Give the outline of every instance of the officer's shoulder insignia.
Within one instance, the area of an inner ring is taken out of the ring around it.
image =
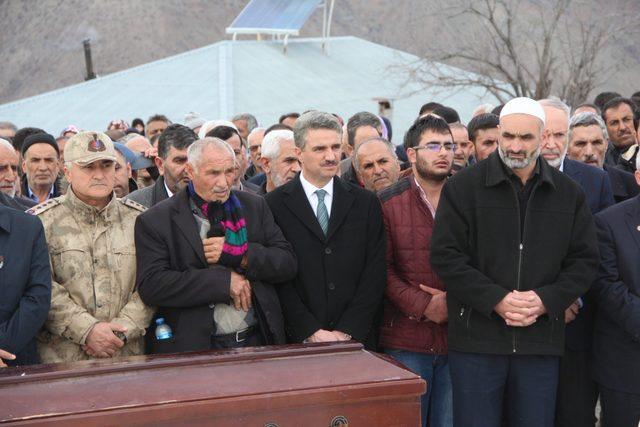
[[[141,212],[143,212],[148,209],[143,205],[132,200],[128,199],[119,199],[121,203],[127,206],[137,210]]]
[[[60,201],[56,199],[50,199],[27,210],[26,213],[33,215],[38,215],[56,206],[60,205]]]

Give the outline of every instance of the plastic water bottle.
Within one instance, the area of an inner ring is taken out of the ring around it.
[[[156,324],[155,335],[157,340],[164,340],[172,338],[173,334],[171,328],[165,323],[164,318],[156,318]]]

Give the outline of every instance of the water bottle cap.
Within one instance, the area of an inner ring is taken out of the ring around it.
[[[160,325],[164,323],[164,318],[160,317],[162,318],[157,318],[155,322],[157,324],[155,325]]]

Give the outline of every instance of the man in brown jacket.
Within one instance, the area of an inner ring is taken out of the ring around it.
[[[444,285],[432,269],[429,260],[429,250],[435,214],[442,188],[452,168],[455,145],[449,126],[443,119],[429,115],[420,119],[408,130],[405,140],[412,173],[380,193],[387,240],[386,262],[387,266],[387,287],[385,293],[383,326],[380,335],[380,344],[386,352],[424,378],[428,382],[427,393],[422,396],[422,425],[426,427],[428,419],[430,427],[452,426],[452,406],[451,383],[447,358],[447,311]]]

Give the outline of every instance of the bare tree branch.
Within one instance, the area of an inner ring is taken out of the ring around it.
[[[458,48],[430,46],[421,59],[402,67],[408,82],[417,83],[423,87],[456,89],[478,87],[502,102],[517,96],[527,96],[539,99],[555,94],[573,105],[585,101],[593,89],[623,65],[618,61],[606,61],[602,52],[608,47],[614,45],[616,34],[625,34],[632,37],[639,34],[638,16],[626,16],[622,13],[604,13],[590,2],[583,0],[554,0],[536,2],[527,0],[447,0],[441,7],[444,21],[460,23],[464,30],[454,34]],[[460,72],[442,63],[460,68]]]

